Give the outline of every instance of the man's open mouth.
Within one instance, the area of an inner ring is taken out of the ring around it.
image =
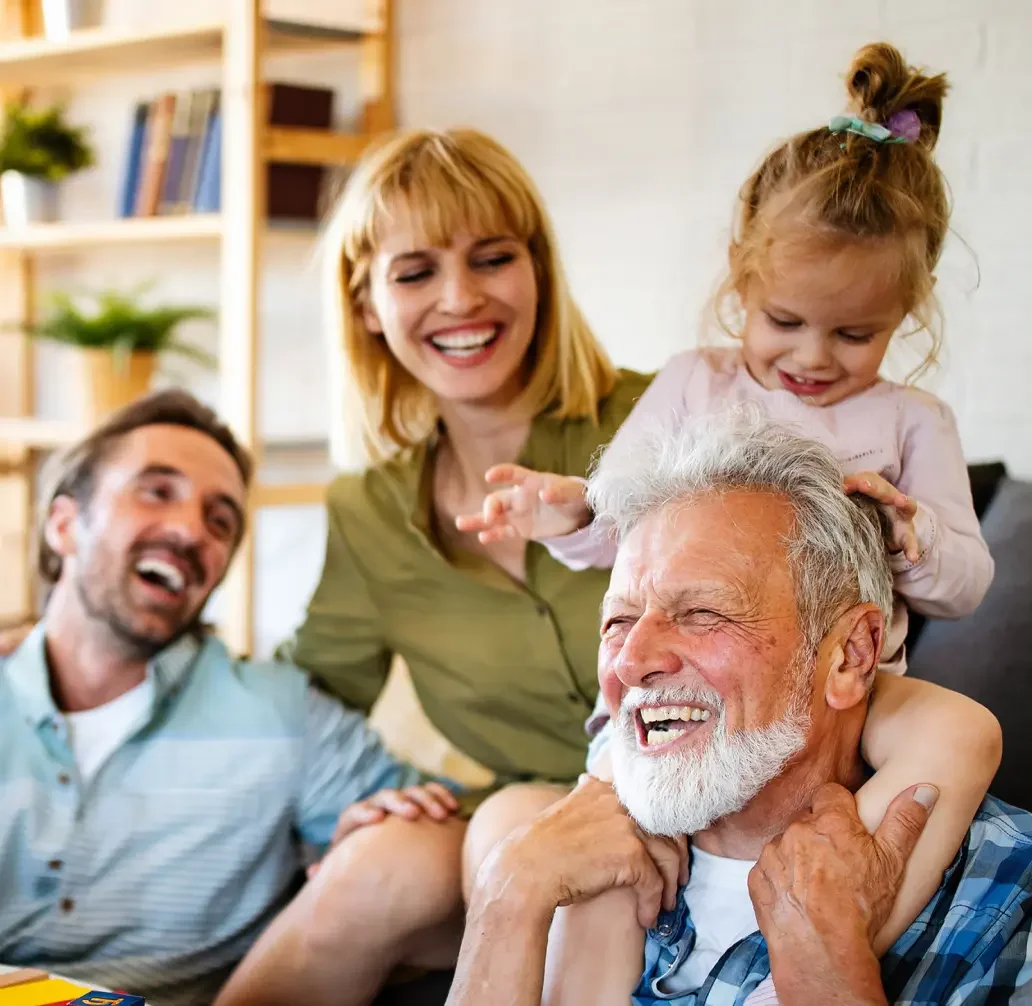
[[[706,706],[688,705],[667,705],[665,706],[642,706],[637,709],[635,717],[639,743],[640,747],[649,749],[663,747],[678,740],[687,734],[697,731],[712,716],[712,710]]]
[[[145,582],[153,586],[160,588],[169,594],[176,597],[182,594],[186,586],[186,577],[183,571],[176,565],[163,559],[148,556],[139,560],[135,567],[136,574]]]

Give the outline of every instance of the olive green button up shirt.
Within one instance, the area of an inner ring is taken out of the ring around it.
[[[570,571],[550,556],[541,544],[528,544],[525,584],[520,584],[483,556],[467,551],[446,558],[435,539],[431,513],[431,444],[425,443],[361,474],[338,477],[328,492],[329,537],[323,573],[291,651],[292,660],[321,679],[348,704],[368,712],[384,686],[394,654],[404,658],[423,708],[437,729],[459,749],[495,773],[500,782],[522,779],[573,780],[583,769],[588,742],[583,727],[596,699],[599,607],[609,579],[609,570]],[[600,422],[536,417],[518,463],[536,470],[584,476],[599,448],[607,444],[650,382],[648,377],[623,370],[612,394],[600,405]]]

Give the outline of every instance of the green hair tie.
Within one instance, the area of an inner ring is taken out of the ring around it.
[[[879,143],[905,143],[909,141],[909,136],[901,135],[884,125],[868,122],[852,116],[836,115],[829,121],[828,128],[831,133],[851,133],[862,136]]]

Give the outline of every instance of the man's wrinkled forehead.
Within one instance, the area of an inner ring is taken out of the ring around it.
[[[735,605],[745,603],[761,592],[771,577],[789,576],[786,536],[791,527],[792,511],[787,501],[766,493],[736,491],[722,494],[708,494],[683,503],[672,504],[644,518],[621,540],[605,604],[621,599],[640,604],[650,597],[663,606],[675,607],[689,595]]]

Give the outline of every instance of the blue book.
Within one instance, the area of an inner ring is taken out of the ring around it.
[[[221,193],[221,149],[222,145],[221,126],[221,109],[217,104],[211,114],[202,149],[202,159],[194,201],[194,209],[200,213],[211,213],[220,211]]]
[[[142,997],[95,990],[91,990],[80,997],[70,1002],[67,1006],[145,1006],[145,999]]]
[[[150,107],[149,103],[144,102],[136,104],[130,136],[126,167],[119,204],[119,216],[125,218],[134,216],[147,124]]]
[[[160,201],[158,210],[159,214],[167,214],[179,212],[181,208],[178,199],[186,159],[192,101],[192,95],[178,94],[175,98],[175,109],[172,121],[168,154]]]

